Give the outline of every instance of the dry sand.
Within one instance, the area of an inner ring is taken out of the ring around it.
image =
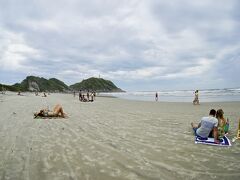
[[[7,95],[0,95],[0,179],[23,180],[51,180],[86,179],[97,180],[120,179],[170,179],[240,179],[240,140],[235,141],[232,147],[222,147],[194,144],[194,137],[190,125],[191,121],[198,122],[202,116],[206,116],[211,108],[222,108],[225,112],[225,116],[231,120],[229,138],[231,139],[235,136],[240,115],[240,102],[208,103],[203,103],[199,106],[194,106],[190,103],[173,103],[151,102],[131,101],[114,98],[98,97],[94,103],[79,102],[77,96],[58,94],[52,94],[46,98],[29,94],[21,96],[7,92]],[[51,108],[58,103],[62,104],[66,113],[70,115],[68,119],[33,119],[33,112],[47,106]]]

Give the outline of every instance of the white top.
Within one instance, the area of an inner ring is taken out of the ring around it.
[[[210,133],[213,128],[218,126],[218,120],[214,117],[210,116],[208,117],[203,117],[201,120],[201,126],[197,129],[196,133],[198,133],[196,134],[204,138],[208,137]]]

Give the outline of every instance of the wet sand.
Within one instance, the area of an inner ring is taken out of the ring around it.
[[[87,103],[79,102],[77,96],[60,94],[52,94],[46,98],[29,94],[21,96],[7,92],[6,96],[0,93],[0,179],[37,180],[61,180],[84,179],[95,180],[128,179],[136,180],[161,179],[171,180],[176,179],[240,179],[240,140],[236,140],[232,147],[218,147],[198,144],[194,144],[194,137],[190,126],[190,122],[198,122],[202,116],[206,116],[211,108],[222,108],[230,121],[230,127],[229,140],[236,136],[237,127],[240,116],[240,102],[203,103],[199,106],[194,106],[190,103],[145,102],[124,100],[116,98],[97,97],[96,101]],[[33,112],[47,106],[51,108],[58,103],[62,104],[66,113],[69,115],[68,119],[33,119]]]

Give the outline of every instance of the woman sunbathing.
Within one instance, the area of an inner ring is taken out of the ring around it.
[[[34,113],[34,118],[39,117],[60,117],[64,118],[67,117],[65,113],[64,114],[63,109],[61,105],[59,104],[58,104],[54,107],[53,111],[51,111],[47,109],[42,109],[38,112]]]

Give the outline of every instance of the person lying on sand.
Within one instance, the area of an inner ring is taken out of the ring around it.
[[[49,111],[48,109],[42,109],[38,112],[34,113],[34,118],[39,117],[59,117],[66,118],[67,116],[63,111],[63,109],[61,105],[59,104],[58,104],[54,107],[53,111]]]

